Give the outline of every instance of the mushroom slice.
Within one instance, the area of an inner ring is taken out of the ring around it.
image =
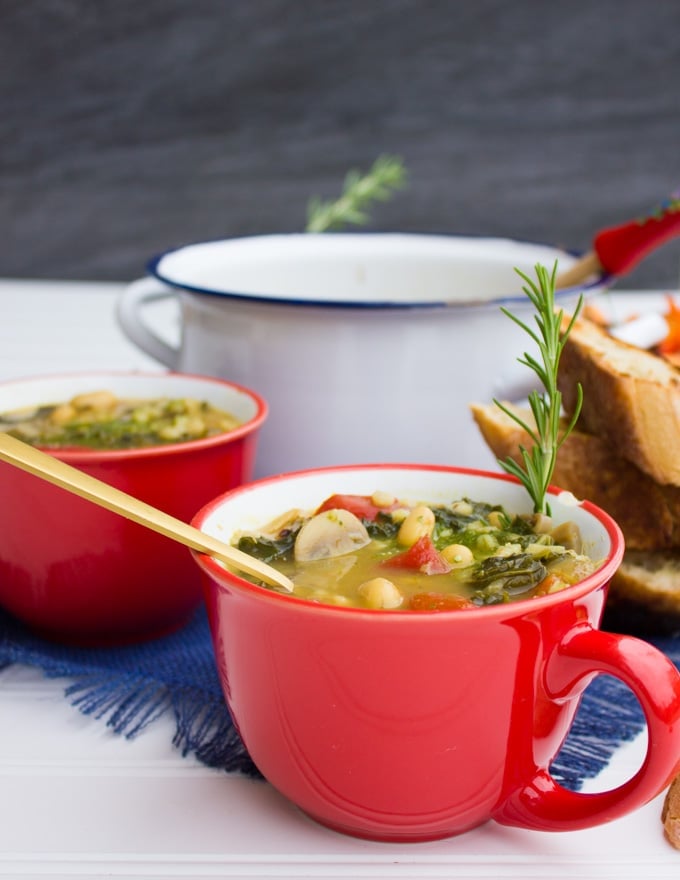
[[[577,524],[571,520],[563,523],[552,529],[550,534],[556,544],[562,545],[568,550],[573,550],[578,554],[582,553],[582,540],[580,530]]]
[[[341,509],[331,509],[315,515],[304,524],[297,535],[294,548],[295,559],[299,561],[308,561],[340,556],[359,549],[370,542],[370,538],[362,522],[351,512]]]

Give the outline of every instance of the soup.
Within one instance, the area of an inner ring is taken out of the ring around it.
[[[500,506],[463,498],[446,505],[412,504],[378,491],[371,496],[333,495],[311,514],[293,509],[257,533],[242,533],[233,541],[239,549],[273,565],[293,580],[295,597],[321,603],[357,608],[431,611],[474,608],[545,595],[579,582],[600,566],[582,552],[579,529],[573,521],[556,525],[545,515],[514,515]]]
[[[107,389],[77,395],[69,400],[0,414],[0,430],[32,445],[47,448],[82,447],[111,450],[144,447],[191,441],[231,431],[241,423],[236,417],[205,402],[190,398],[157,398],[151,399],[119,398]]]

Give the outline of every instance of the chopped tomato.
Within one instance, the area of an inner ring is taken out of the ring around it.
[[[413,569],[429,575],[446,573],[451,570],[450,565],[444,560],[436,549],[429,535],[422,535],[409,549],[382,562],[381,566],[388,567]]]
[[[669,330],[668,334],[664,340],[659,344],[658,349],[659,353],[663,355],[669,354],[680,351],[680,309],[671,296],[667,296],[668,309],[664,316],[667,322]]]
[[[478,607],[473,603],[464,597],[458,595],[432,592],[426,592],[415,594],[411,597],[408,608],[412,610],[427,611],[465,610]]]
[[[316,513],[320,513],[327,510],[336,509],[341,509],[346,510],[352,513],[361,520],[369,520],[373,521],[379,513],[389,511],[394,509],[399,505],[395,504],[389,507],[379,507],[373,503],[370,496],[366,496],[347,494],[336,494],[331,496],[317,508]]]

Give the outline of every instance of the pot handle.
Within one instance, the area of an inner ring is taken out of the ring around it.
[[[143,309],[147,304],[176,296],[178,292],[152,277],[147,277],[134,282],[123,291],[116,304],[116,319],[125,336],[142,351],[174,370],[178,369],[180,350],[163,339],[142,318]]]
[[[639,700],[647,722],[648,740],[646,756],[640,768],[630,779],[612,790],[589,794],[574,792],[563,787],[543,768],[531,781],[509,795],[493,818],[502,824],[547,831],[577,830],[592,827],[620,817],[642,806],[660,793],[680,769],[680,675],[672,662],[652,645],[631,636],[617,635],[585,627],[561,644],[549,662],[546,674],[546,689],[550,698],[558,702],[570,699],[583,689],[583,682],[598,674],[609,674],[623,681]]]

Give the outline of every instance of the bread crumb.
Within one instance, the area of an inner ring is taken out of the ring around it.
[[[673,847],[680,850],[680,773],[674,780],[669,788],[665,798],[662,810],[661,820],[663,823],[665,836]]]

